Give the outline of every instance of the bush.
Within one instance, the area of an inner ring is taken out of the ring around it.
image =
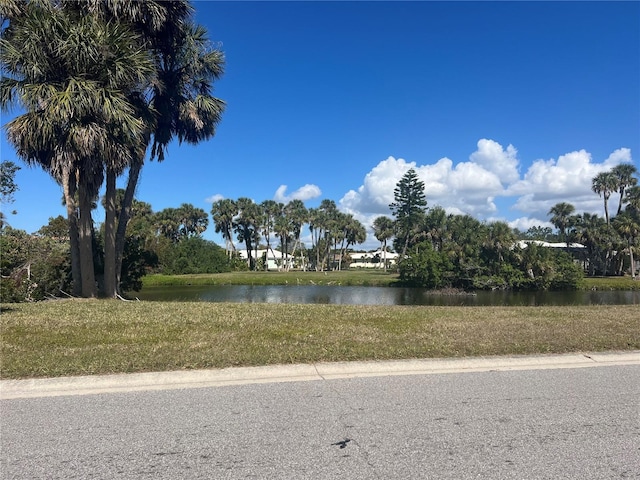
[[[451,269],[451,264],[447,256],[443,253],[434,251],[429,242],[423,242],[415,247],[410,255],[399,262],[399,281],[404,284],[412,286],[434,289],[447,287],[451,285],[449,273]]]
[[[0,250],[2,254],[0,262],[0,272],[2,276],[0,283],[0,298],[2,302],[16,302],[40,300],[45,298],[49,295],[59,296],[60,292],[69,290],[71,282],[69,245],[66,241],[28,234],[24,231],[5,227],[0,232]]]
[[[161,272],[168,275],[187,274],[218,273],[231,271],[231,265],[225,251],[219,246],[213,242],[205,240],[199,237],[190,237],[162,249],[159,255],[159,262]]]

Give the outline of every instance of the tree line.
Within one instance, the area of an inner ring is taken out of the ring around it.
[[[635,176],[639,171],[633,164],[621,164],[608,171],[599,173],[592,180],[592,190],[603,198],[604,217],[588,213],[576,214],[574,205],[563,201],[549,209],[550,221],[557,229],[560,240],[568,244],[574,242],[582,244],[585,248],[580,257],[587,273],[592,276],[599,275],[621,275],[625,270],[627,258],[632,278],[636,278],[634,251],[640,235],[640,187]],[[615,215],[611,216],[609,212],[609,199],[614,192],[620,195]]]
[[[604,199],[605,219],[593,214],[573,215],[575,208],[564,201],[552,207],[549,212],[551,222],[559,232],[555,236],[550,228],[534,227],[525,232],[519,232],[504,222],[481,222],[468,215],[447,215],[444,209],[438,206],[428,209],[424,186],[413,169],[409,170],[398,183],[394,191],[394,201],[390,206],[393,218],[382,216],[373,221],[374,232],[384,250],[388,241],[393,239],[393,246],[400,255],[399,270],[401,283],[432,288],[521,289],[577,288],[585,271],[591,275],[623,274],[627,266],[635,279],[634,249],[637,244],[640,228],[640,189],[637,185],[636,166],[621,163],[610,171],[598,174],[592,181],[592,190]],[[619,192],[620,198],[616,215],[610,219],[608,212],[608,200],[613,192]],[[534,241],[559,241],[566,244],[563,249],[543,247]]]
[[[236,233],[238,242],[244,243],[247,255],[248,269],[253,270],[257,269],[257,250],[261,240],[264,239],[267,251],[273,252],[271,240],[273,234],[279,241],[279,249],[283,254],[282,269],[289,270],[292,264],[289,260],[289,256],[293,258],[304,248],[306,254],[301,256],[304,267],[322,271],[328,268],[341,269],[343,260],[349,248],[366,240],[366,227],[350,214],[339,211],[334,200],[323,199],[317,208],[306,208],[302,200],[292,200],[286,204],[272,200],[266,200],[258,204],[245,196],[236,200],[224,199],[214,202],[211,211],[216,233],[220,233],[224,239],[228,255],[232,256],[235,251],[232,233]],[[300,240],[304,224],[307,225],[311,234],[311,246],[308,251]],[[268,268],[265,262],[263,268]]]
[[[595,214],[574,215],[574,206],[565,202],[554,205],[548,213],[558,233],[547,227],[532,227],[526,232],[519,232],[504,222],[482,222],[468,215],[450,215],[440,205],[428,209],[424,184],[413,170],[408,171],[394,188],[394,202],[389,206],[393,217],[379,216],[373,222],[373,232],[381,244],[383,256],[392,248],[401,254],[398,268],[400,283],[431,288],[494,289],[524,289],[577,288],[583,274],[620,274],[628,264],[635,277],[633,254],[638,239],[640,203],[635,167],[630,166],[618,212],[609,222]],[[348,268],[349,249],[366,240],[366,228],[351,215],[340,212],[333,200],[323,200],[317,208],[308,208],[298,199],[285,204],[271,200],[258,203],[245,197],[236,200],[225,199],[214,202],[210,212],[217,232],[223,234],[225,249],[200,237],[209,225],[208,212],[189,204],[154,212],[150,204],[133,199],[127,228],[121,282],[124,291],[139,290],[141,277],[150,273],[182,274],[189,273],[213,273],[233,270],[267,268],[267,263],[256,255],[257,248],[284,252],[281,269],[289,269],[293,263],[287,257],[297,259],[297,267],[319,270]],[[58,216],[32,235],[13,229],[5,223],[0,230],[1,270],[4,280],[0,285],[3,301],[44,298],[47,294],[68,291],[72,283],[68,218]],[[105,224],[91,234],[95,254],[93,261],[98,280],[102,282],[105,262],[104,248]],[[17,169],[11,162],[3,162],[2,195],[3,204],[10,204],[17,187],[12,177]],[[534,241],[563,242],[564,248],[545,248]],[[241,260],[235,246],[236,241],[243,244],[248,254],[247,261]],[[301,237],[305,225],[309,230],[310,246],[305,245]],[[127,191],[116,190],[117,211]],[[596,194],[600,184],[594,179],[593,189]],[[571,245],[580,242],[584,249]]]

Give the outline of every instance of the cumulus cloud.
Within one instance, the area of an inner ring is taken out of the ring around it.
[[[276,202],[287,203],[295,199],[305,201],[321,196],[321,191],[318,186],[311,184],[306,184],[288,195],[286,193],[287,185],[281,185],[276,191],[273,198]]]
[[[540,227],[545,227],[556,228],[547,220],[541,220],[536,218],[526,217],[521,217],[514,220],[507,222],[511,228],[516,228],[521,231],[524,232],[528,231],[530,228],[539,226]]]
[[[507,220],[510,225],[524,231],[533,226],[552,226],[548,221],[548,210],[559,201],[573,203],[577,212],[590,212],[602,214],[602,200],[591,191],[591,183],[594,176],[619,164],[632,162],[631,151],[627,148],[616,149],[604,162],[595,162],[586,150],[573,151],[548,160],[541,159],[533,161],[523,175],[519,174],[520,162],[517,157],[517,150],[512,144],[504,148],[499,143],[489,139],[482,139],[477,142],[477,150],[470,154],[468,161],[457,163],[446,157],[431,163],[420,163],[390,156],[376,165],[365,175],[363,184],[356,189],[348,191],[339,202],[341,210],[352,214],[372,232],[371,226],[374,219],[381,215],[391,216],[389,204],[393,202],[393,191],[397,183],[410,168],[414,168],[425,185],[425,191],[429,206],[441,205],[449,214],[469,214],[488,221],[521,215],[514,220]],[[510,211],[499,211],[495,200],[502,197],[501,205],[511,202]],[[611,202],[618,202],[613,194]]]
[[[347,192],[340,201],[341,208],[351,214],[389,215],[389,204],[393,202],[393,192],[397,183],[410,168],[414,168],[420,180],[424,182],[427,199],[430,206],[440,205],[451,213],[467,213],[484,218],[497,210],[493,199],[504,192],[504,187],[498,174],[473,161],[459,163],[455,165],[451,159],[445,157],[432,164],[418,165],[414,162],[409,162],[401,158],[390,157],[380,162],[365,176],[364,183],[358,189]],[[493,142],[485,145],[498,146],[499,151],[505,152],[499,144]],[[512,149],[510,156],[516,150]],[[483,162],[487,159],[485,154]]]
[[[221,200],[225,198],[224,196],[218,193],[206,198],[205,201],[212,204],[217,201]]]
[[[578,212],[589,212],[602,213],[602,202],[591,190],[592,180],[598,173],[610,170],[613,166],[623,163],[631,162],[631,151],[627,148],[622,148],[615,151],[602,163],[595,163],[590,154],[584,150],[575,151],[559,156],[557,160],[553,159],[534,161],[522,179],[512,184],[506,191],[506,195],[517,197],[512,209],[545,219],[550,208],[558,202],[568,202],[573,204]]]
[[[503,184],[508,184],[519,180],[520,176],[518,170],[519,162],[517,158],[517,150],[511,143],[505,150],[499,143],[489,139],[480,139],[477,144],[477,148],[476,152],[472,153],[469,158],[472,163],[476,164],[493,173],[498,177]]]

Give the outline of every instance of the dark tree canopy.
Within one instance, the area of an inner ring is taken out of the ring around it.
[[[402,256],[404,256],[409,245],[412,230],[418,226],[425,215],[427,203],[424,183],[418,177],[417,173],[414,169],[410,169],[397,184],[394,190],[394,201],[390,206],[392,212],[395,217],[396,225],[396,237],[402,246]]]

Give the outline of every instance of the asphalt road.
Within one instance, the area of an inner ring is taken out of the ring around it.
[[[573,368],[368,377],[110,393],[6,399],[1,401],[1,479],[338,479],[603,479],[640,478],[640,364]]]

